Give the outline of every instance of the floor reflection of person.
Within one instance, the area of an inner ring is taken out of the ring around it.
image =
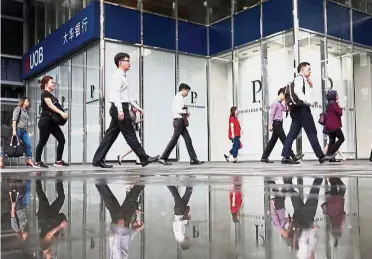
[[[134,185],[130,190],[121,206],[107,184],[96,184],[96,187],[106,207],[109,211],[112,221],[110,229],[111,233],[109,238],[110,250],[110,255],[109,259],[124,259],[128,258],[129,252],[129,247],[130,243],[138,232],[144,229],[144,224],[139,219],[138,201],[137,201],[139,196],[144,189],[144,185]],[[136,220],[132,219],[136,216]]]
[[[334,243],[334,247],[337,247],[338,243],[338,240],[341,236],[342,226],[345,219],[346,213],[344,209],[345,202],[344,197],[346,191],[346,187],[340,178],[336,177],[332,177],[328,179],[331,186],[330,192],[326,192],[326,202],[321,205],[324,214],[328,216],[330,220],[331,228],[331,233],[335,240]]]
[[[234,223],[238,223],[240,221],[239,218],[240,209],[242,205],[242,201],[243,197],[241,185],[241,177],[234,177],[233,180],[233,188],[231,192],[229,193],[230,207],[230,211],[232,216],[232,220]]]
[[[289,236],[288,236],[290,241],[293,248],[298,249],[297,256],[300,259],[315,259],[315,248],[317,241],[317,227],[314,223],[314,220],[318,204],[320,187],[322,183],[323,179],[321,178],[315,178],[314,180],[308,197],[306,203],[304,203],[301,196],[297,193],[293,187],[292,183],[292,179],[285,178],[284,181],[285,184],[291,184],[287,191],[291,196],[292,204],[294,208],[293,221],[293,227]]]
[[[9,193],[11,204],[11,224],[12,230],[18,234],[18,237],[22,238],[23,240],[27,240],[28,238],[28,231],[27,210],[27,206],[30,198],[31,186],[31,180],[27,180],[24,185],[25,189],[25,192],[21,194],[17,191],[16,193],[16,197],[14,198],[12,194],[13,194],[12,189]]]
[[[65,200],[64,188],[62,180],[56,180],[55,188],[57,193],[57,197],[51,205],[48,199],[44,191],[43,192],[42,184],[40,180],[36,180],[36,191],[39,202],[39,208],[37,213],[40,230],[40,246],[42,250],[43,258],[53,258],[52,252],[50,248],[52,244],[54,244],[56,240],[63,235],[63,231],[67,226],[67,219],[65,214],[60,212]]]
[[[180,245],[183,250],[187,250],[191,247],[191,243],[190,238],[185,235],[186,230],[185,226],[188,225],[190,218],[190,206],[188,206],[189,201],[192,193],[193,188],[191,186],[187,186],[184,195],[181,197],[178,190],[176,186],[167,186],[173,196],[175,205],[174,206],[174,214],[173,227],[172,225],[174,235],[176,240]]]
[[[273,225],[281,234],[282,238],[287,238],[288,236],[288,229],[290,225],[291,218],[290,217],[288,213],[286,216],[285,199],[285,193],[286,193],[285,189],[278,190],[280,189],[273,187],[271,190],[270,205],[270,207],[271,221]],[[266,181],[266,184],[275,185],[276,185],[275,181]]]

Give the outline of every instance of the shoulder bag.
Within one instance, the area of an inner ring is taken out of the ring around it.
[[[5,145],[3,148],[3,150],[5,154],[5,156],[10,157],[20,157],[25,155],[26,151],[26,146],[22,143],[20,143],[17,136],[12,136],[11,140],[9,145]]]
[[[60,114],[53,111],[50,111],[50,115],[52,119],[53,122],[58,125],[62,126],[66,124],[67,120],[68,119],[64,119]],[[60,110],[64,112],[64,110],[63,108],[58,101],[57,99],[53,104]]]

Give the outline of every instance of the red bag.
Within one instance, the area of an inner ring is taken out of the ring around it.
[[[242,149],[243,147],[243,145],[241,141],[240,142],[240,148],[238,149]]]

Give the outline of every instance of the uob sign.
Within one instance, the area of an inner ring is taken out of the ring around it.
[[[25,73],[27,73],[34,68],[35,68],[41,64],[43,62],[44,58],[43,51],[44,53],[43,47],[40,47],[25,57],[24,68]]]
[[[261,80],[255,80],[253,81],[252,82],[252,92],[253,90],[252,97],[252,103],[260,103],[260,97],[257,97],[257,93],[258,94],[261,92],[262,88],[262,84]],[[334,84],[332,79],[328,77],[329,85],[330,86],[326,89],[328,90],[332,90]]]

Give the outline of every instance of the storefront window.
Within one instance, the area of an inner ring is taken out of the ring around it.
[[[72,58],[72,93],[70,117],[71,123],[71,144],[73,147],[71,150],[71,163],[82,163],[83,161],[84,145],[83,141],[84,133],[84,108],[83,104],[84,100],[83,93],[84,95],[84,52],[77,55]]]
[[[305,89],[306,93],[310,95],[310,99],[318,104],[310,108],[313,116],[317,131],[317,134],[321,147],[324,143],[325,137],[323,133],[323,126],[317,123],[319,116],[323,110],[323,99],[325,92],[325,84],[326,80],[325,71],[325,51],[324,38],[317,36],[317,35],[300,31],[299,50],[299,62],[309,62],[311,66],[311,79],[313,83],[313,89]],[[302,130],[302,151],[305,155],[304,159],[317,159],[311,146],[306,134],[304,130]],[[295,144],[292,148],[295,149]]]
[[[345,142],[342,144],[341,149],[345,157],[350,157],[355,158],[355,118],[354,95],[353,83],[352,58],[351,44],[346,44],[332,40],[328,40],[327,45],[328,46],[327,81],[327,90],[337,90],[340,102],[343,108],[342,124],[343,124],[342,130],[345,137]]]
[[[354,86],[355,88],[355,103],[356,125],[357,154],[357,158],[369,158],[372,146],[371,142],[367,140],[369,140],[372,133],[372,61],[372,51],[361,48],[354,48],[353,59]]]
[[[56,139],[52,136],[50,136],[48,141],[44,148],[42,158],[43,162],[50,163],[54,163],[56,160]],[[47,72],[46,75],[53,77],[55,82],[58,82],[57,75],[57,73],[58,67],[55,68]],[[55,95],[58,99],[58,92],[57,88],[60,87],[57,83],[56,88],[56,90],[51,94]],[[43,159],[44,157],[44,161]]]
[[[262,111],[262,87],[263,87],[261,75],[261,53],[260,44],[253,44],[249,46],[238,50],[237,53],[238,62],[235,77],[237,81],[238,104],[238,108],[240,111],[239,120],[241,125],[242,131],[241,141],[243,145],[243,149],[240,150],[241,160],[259,160],[262,154],[263,150]]]
[[[283,34],[279,35],[269,38],[265,41],[263,46],[267,49],[267,81],[268,89],[267,104],[268,114],[269,112],[269,108],[275,100],[276,103],[279,89],[286,86],[293,79],[295,70],[293,66],[294,55],[293,54],[293,32]],[[278,143],[273,150],[270,156],[270,159],[277,160],[281,160],[281,154],[283,147],[282,143],[279,143],[280,139]],[[291,123],[291,118],[284,118],[283,123],[283,127],[286,134],[288,134]],[[270,131],[269,138],[271,135]]]

